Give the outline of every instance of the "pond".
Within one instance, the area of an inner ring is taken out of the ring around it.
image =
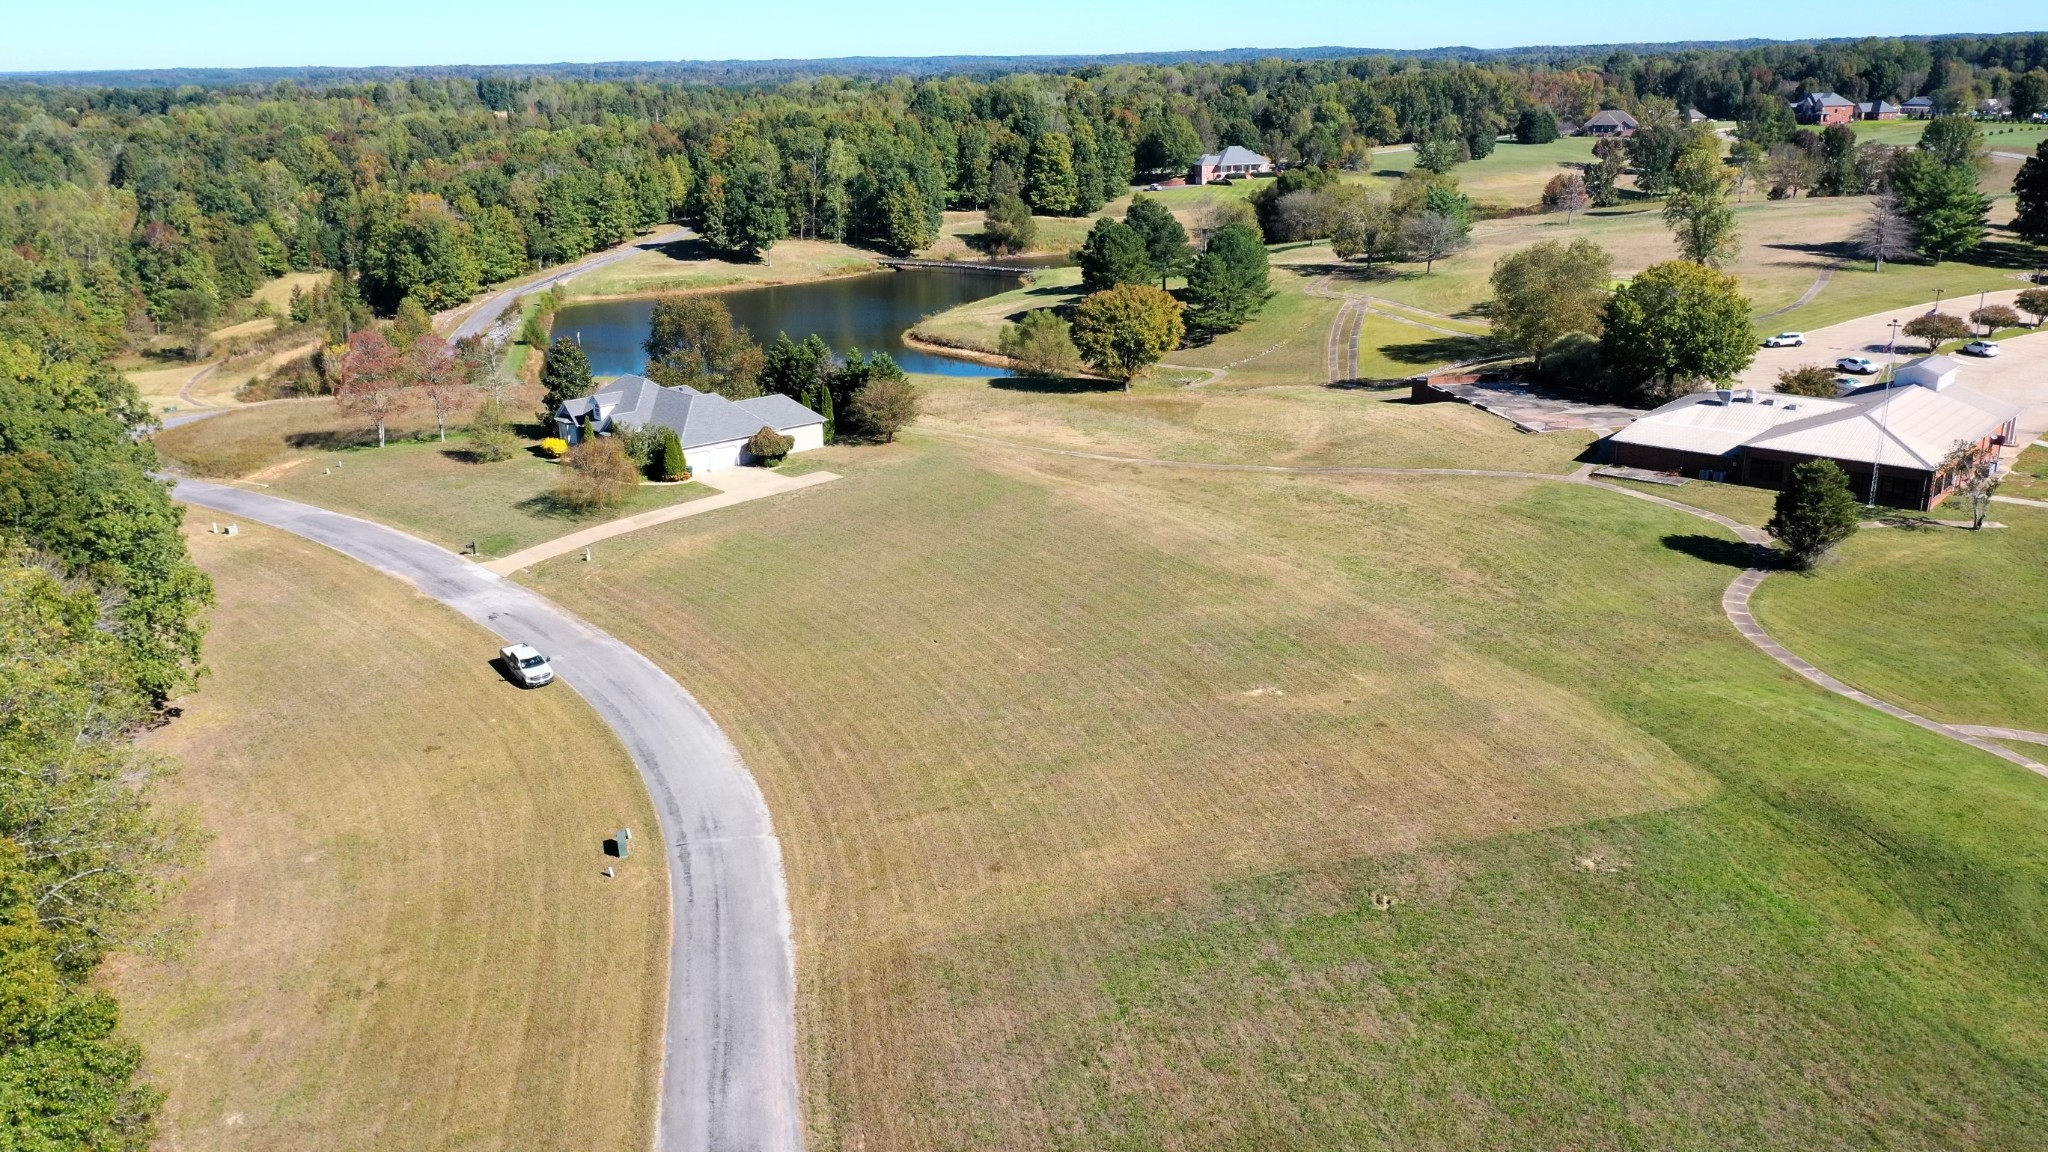
[[[976,271],[902,270],[791,285],[733,290],[719,294],[737,325],[747,328],[764,347],[782,332],[799,341],[815,332],[841,357],[850,349],[887,351],[907,372],[982,377],[1003,374],[999,368],[910,348],[902,341],[905,332],[926,316],[1018,287],[1016,276]],[[643,370],[646,362],[641,346],[649,330],[653,299],[641,298],[565,305],[556,316],[552,334],[580,342],[596,375],[616,375]]]

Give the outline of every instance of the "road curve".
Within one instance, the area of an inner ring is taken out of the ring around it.
[[[513,299],[541,291],[593,270],[685,237],[690,233],[682,226],[665,226],[606,251],[592,254],[576,262],[563,266],[536,280],[509,286],[487,294],[453,312],[459,318],[445,336],[450,342],[485,333]]]
[[[176,499],[300,535],[409,583],[509,641],[531,642],[550,655],[561,679],[591,703],[629,749],[654,800],[668,854],[674,930],[655,1147],[662,1152],[797,1152],[803,1146],[795,1059],[794,952],[780,849],[763,796],[732,744],[689,693],[643,655],[539,595],[423,540],[381,525],[265,494],[194,480],[178,480]],[[609,829],[591,829],[594,868],[599,838]]]

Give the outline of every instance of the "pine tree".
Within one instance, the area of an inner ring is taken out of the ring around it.
[[[1849,491],[1847,475],[1833,460],[1817,459],[1794,465],[1785,488],[1777,495],[1774,515],[1765,527],[1776,538],[1792,562],[1799,567],[1810,567],[1826,550],[1852,535],[1857,529],[1860,517],[1857,503]]]

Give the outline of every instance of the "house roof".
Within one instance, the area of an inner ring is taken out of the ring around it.
[[[1751,389],[1733,392],[1727,401],[1717,392],[1700,392],[1681,397],[1641,417],[1611,436],[1615,442],[1716,456],[1730,455],[1757,437],[1783,425],[1799,422],[1817,414],[1837,413],[1850,406],[1843,401],[1781,395],[1772,393],[1757,395]]]
[[[1834,92],[1810,93],[1798,103],[1815,105],[1821,107],[1852,107],[1853,103]]]
[[[1905,101],[1904,107],[1932,107],[1933,103],[1932,97],[1924,96],[1918,96]]]
[[[1901,366],[1901,371],[1915,369],[1939,375],[1945,375],[1959,371],[1963,365],[1954,358],[1943,355],[1930,355],[1914,359]]]
[[[1888,111],[1899,111],[1898,106],[1886,100],[1859,103],[1857,107],[1858,111],[1867,114],[1874,111],[1880,113]]]
[[[1632,129],[1639,126],[1636,118],[1624,111],[1617,109],[1609,109],[1601,112],[1587,121],[1585,127],[1590,128],[1596,126],[1618,126]]]
[[[1241,146],[1232,145],[1225,148],[1219,153],[1204,155],[1199,162],[1201,166],[1255,166],[1270,165],[1270,159]]]
[[[2019,414],[2016,406],[1956,388],[1939,391],[1912,385],[1859,393],[1847,399],[1848,411],[1821,414],[1780,427],[1751,441],[1749,446],[1811,456],[1914,467],[1931,472],[1937,470],[1949,450],[1959,441],[1973,443],[1993,434]]]
[[[685,449],[749,438],[766,424],[780,430],[823,422],[822,416],[785,397],[761,397],[737,402],[686,386],[664,387],[640,375],[629,374],[616,379],[591,396],[563,402],[557,414],[579,422],[594,410],[599,420],[626,427],[662,426],[676,429]]]

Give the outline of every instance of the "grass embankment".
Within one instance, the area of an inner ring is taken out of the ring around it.
[[[394,441],[381,449],[361,419],[338,412],[329,398],[274,404],[221,415],[158,434],[158,449],[169,460],[200,476],[253,478],[277,494],[391,524],[456,550],[473,541],[482,557],[502,556],[592,524],[712,494],[703,484],[639,485],[619,506],[585,515],[561,506],[550,494],[562,476],[560,466],[538,456],[523,443],[510,460],[481,464],[468,458],[464,433],[451,431],[450,443],[406,438],[431,431],[431,420],[414,413],[390,429]]]
[[[1817,691],[1749,647],[1721,618],[1720,595],[1748,551],[1710,523],[1606,492],[1545,482],[1274,475],[1141,468],[959,444],[918,432],[896,447],[824,452],[845,479],[798,501],[766,502],[620,539],[600,564],[548,562],[528,577],[664,661],[724,722],[763,781],[787,845],[799,940],[807,1120],[817,1147],[1323,1148],[1340,1146],[1766,1148],[2022,1145],[2045,1124],[2048,929],[2034,893],[2048,872],[2032,845],[2048,792],[2011,766]],[[1151,455],[1223,456],[1293,439],[1272,417],[1283,394],[1330,421],[1322,444],[1457,443],[1470,409],[1396,404],[1353,392],[1046,396],[981,385],[936,397],[933,422]],[[1460,462],[1499,468],[1486,443]]]
[[[486,663],[501,641],[406,588],[319,546],[247,524],[237,538],[196,534],[191,545],[220,594],[206,651],[211,675],[153,744],[187,765],[174,786],[213,833],[205,864],[174,908],[192,923],[184,953],[173,962],[125,962],[116,978],[125,1028],[143,1044],[150,1078],[168,1093],[161,1145],[181,1149],[637,1149],[650,1140],[667,972],[667,894],[661,853],[637,854],[607,881],[601,842],[616,826],[653,827],[653,813],[631,761],[591,709],[565,688],[520,692]]]
[[[1945,528],[1864,530],[1833,552],[1814,575],[1772,578],[1756,596],[1757,616],[1782,642],[1849,683],[1942,721],[2048,731],[2048,557],[2048,511],[1994,504],[1992,518],[2008,528],[1971,532]],[[1940,514],[1961,519],[1966,514],[1950,508]]]
[[[786,240],[774,245],[766,260],[746,261],[724,258],[701,239],[690,238],[651,248],[571,280],[564,288],[571,298],[644,295],[665,292],[795,283],[875,270],[876,253],[833,242],[818,240]]]
[[[2048,448],[2037,443],[2026,447],[2020,454],[1998,490],[1999,494],[2027,499],[2048,500]]]
[[[1111,206],[1088,216],[1072,217],[1034,216],[1035,234],[1032,244],[1020,255],[1032,256],[1070,253],[1079,248],[1096,220],[1106,214],[1113,214],[1120,218],[1129,198],[1121,198]],[[915,255],[923,259],[992,259],[982,241],[984,214],[979,212],[950,211],[945,213],[938,240]]]

